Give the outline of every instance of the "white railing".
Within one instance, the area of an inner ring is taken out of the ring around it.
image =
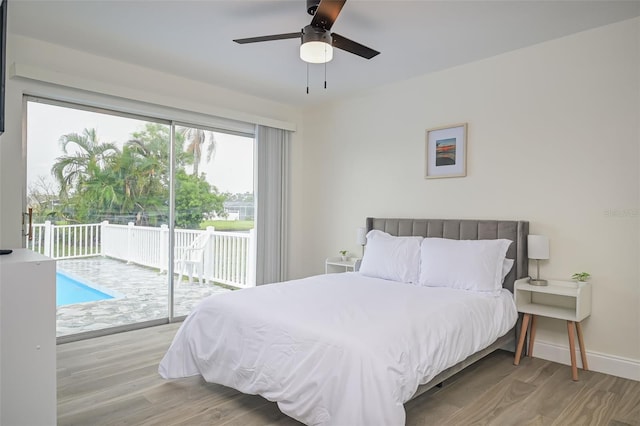
[[[103,232],[102,255],[149,267],[155,268],[166,271],[166,266],[168,259],[168,237],[168,227],[164,224],[162,228],[137,226],[132,223],[125,225],[118,225],[110,224],[105,221],[102,225]],[[177,233],[182,230],[176,230]]]
[[[95,256],[101,254],[100,244],[101,228],[101,224],[86,224],[57,226],[46,220],[44,224],[34,224],[32,233],[33,237],[31,240],[26,239],[26,245],[29,249],[55,259],[60,259],[77,258]]]
[[[43,224],[33,225],[33,239],[27,242],[27,248],[56,259],[78,258],[102,255],[132,263],[158,269],[165,273],[169,262],[169,230],[167,226],[153,227],[136,226],[132,223],[125,225],[110,224],[106,221],[99,224],[69,225],[53,225],[48,221]],[[204,233],[209,234],[203,249],[202,263],[203,279],[237,287],[250,287],[255,285],[255,235],[254,230],[247,232],[220,232],[209,226],[206,231],[176,229],[174,235],[174,260],[177,268],[181,266],[179,261],[200,235]],[[181,270],[174,270],[174,274],[179,274]]]

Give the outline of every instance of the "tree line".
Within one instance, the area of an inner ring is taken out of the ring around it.
[[[108,220],[112,223],[134,222],[138,225],[157,226],[168,223],[169,208],[170,162],[169,148],[170,126],[156,123],[146,123],[143,130],[132,133],[131,138],[120,147],[116,143],[100,141],[96,129],[85,129],[80,133],[69,133],[61,136],[58,142],[63,154],[56,159],[50,171],[57,185],[56,194],[42,181],[29,188],[29,202],[34,209],[35,219],[63,221],[67,223],[93,223]],[[191,128],[178,127],[175,136],[175,188],[176,226],[182,228],[195,228],[211,214],[224,215],[223,204],[227,195],[219,192],[217,188],[206,181],[204,173],[199,173],[199,165],[204,155],[209,162],[215,153],[216,143],[212,132]]]

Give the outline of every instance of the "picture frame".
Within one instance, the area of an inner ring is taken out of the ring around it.
[[[425,179],[456,177],[466,177],[467,128],[467,123],[461,123],[426,130],[425,153]]]

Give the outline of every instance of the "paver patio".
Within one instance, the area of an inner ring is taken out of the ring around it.
[[[58,270],[110,294],[115,294],[116,298],[62,306],[57,307],[57,336],[61,336],[168,317],[168,291],[167,274],[148,268],[100,256],[87,258],[64,260],[58,260],[57,265]],[[196,280],[192,283],[183,280],[175,285],[174,296],[174,316],[187,315],[200,300],[210,295],[233,291],[228,288],[212,284],[201,284]]]

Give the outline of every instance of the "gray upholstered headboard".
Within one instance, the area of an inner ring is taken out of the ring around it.
[[[417,236],[445,238],[463,240],[492,239],[504,238],[513,241],[507,252],[507,258],[514,259],[514,266],[505,279],[503,286],[513,292],[514,280],[528,276],[527,239],[529,222],[525,221],[491,220],[418,219],[398,218],[366,218],[366,225],[367,232],[373,229],[379,230],[395,236]]]

